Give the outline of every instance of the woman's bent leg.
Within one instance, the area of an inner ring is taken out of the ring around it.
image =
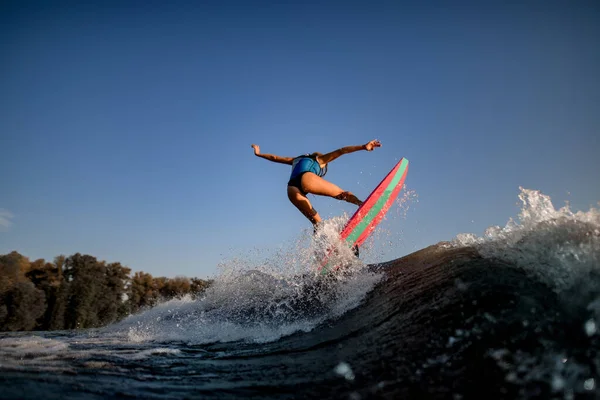
[[[288,186],[287,191],[288,197],[291,202],[299,209],[302,214],[306,217],[315,225],[321,222],[321,218],[317,211],[313,208],[308,198],[297,188],[292,186]]]
[[[339,187],[331,182],[327,181],[313,173],[309,172],[303,174],[301,182],[303,190],[308,193],[317,195],[328,196],[339,200],[343,200],[356,205],[361,205],[362,203],[355,195],[350,192],[344,191]]]

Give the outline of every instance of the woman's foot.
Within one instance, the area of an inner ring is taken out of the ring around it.
[[[363,204],[364,203],[360,200],[353,194],[351,192],[345,191],[334,197],[336,198],[336,199],[345,201],[359,206]]]

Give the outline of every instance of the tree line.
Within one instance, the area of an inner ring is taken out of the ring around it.
[[[40,258],[32,262],[24,256],[15,251],[0,256],[0,331],[61,330],[91,328],[103,326],[117,321],[128,315],[153,306],[159,302],[186,295],[198,297],[212,282],[195,278],[177,277],[173,278],[155,277],[148,273],[136,272],[131,276],[131,269],[123,266],[119,262],[111,263],[97,260],[94,256],[77,253],[70,256],[56,256],[52,263]]]

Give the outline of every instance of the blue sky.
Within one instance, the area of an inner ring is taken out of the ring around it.
[[[105,2],[65,5],[15,1],[0,5],[0,88],[0,255],[15,250],[33,259],[82,252],[160,276],[211,276],[217,272],[217,264],[240,255],[272,250],[295,241],[310,224],[287,200],[285,188],[290,167],[255,158],[249,144],[258,143],[263,152],[289,156],[315,151],[324,152],[378,138],[382,148],[343,156],[330,165],[327,178],[364,199],[401,156],[411,160],[406,186],[416,194],[405,217],[393,211],[380,227],[389,235],[375,262],[392,259],[465,232],[482,233],[488,225],[503,225],[518,212],[519,186],[549,194],[557,208],[569,200],[572,208],[586,210],[600,202],[600,79],[600,8],[597,2],[541,1],[504,4],[489,2],[403,2],[399,1],[339,2],[216,1],[196,2]],[[353,212],[354,206],[329,199],[311,197],[315,206],[326,218]]]

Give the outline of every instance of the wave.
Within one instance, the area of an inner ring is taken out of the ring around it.
[[[600,340],[597,325],[600,320],[600,222],[598,209],[574,212],[567,206],[556,210],[548,196],[534,190],[521,189],[519,196],[523,204],[519,215],[504,227],[490,226],[483,235],[461,234],[450,241],[436,244],[399,259],[375,265],[365,265],[340,249],[342,262],[348,264],[347,272],[326,280],[312,272],[316,261],[344,219],[334,220],[315,237],[308,235],[267,260],[237,259],[224,263],[222,273],[201,300],[184,299],[168,302],[107,328],[87,333],[88,343],[81,348],[82,334],[48,334],[50,342],[28,340],[27,346],[40,347],[40,357],[28,349],[27,383],[38,379],[50,351],[54,369],[61,362],[75,374],[72,360],[86,350],[85,365],[105,373],[86,380],[82,373],[77,377],[88,392],[108,396],[125,392],[137,397],[343,398],[500,398],[599,398]],[[24,351],[8,336],[0,347],[2,359],[14,359]],[[55,385],[63,391],[75,391],[57,376]],[[144,383],[151,378],[162,384]]]

